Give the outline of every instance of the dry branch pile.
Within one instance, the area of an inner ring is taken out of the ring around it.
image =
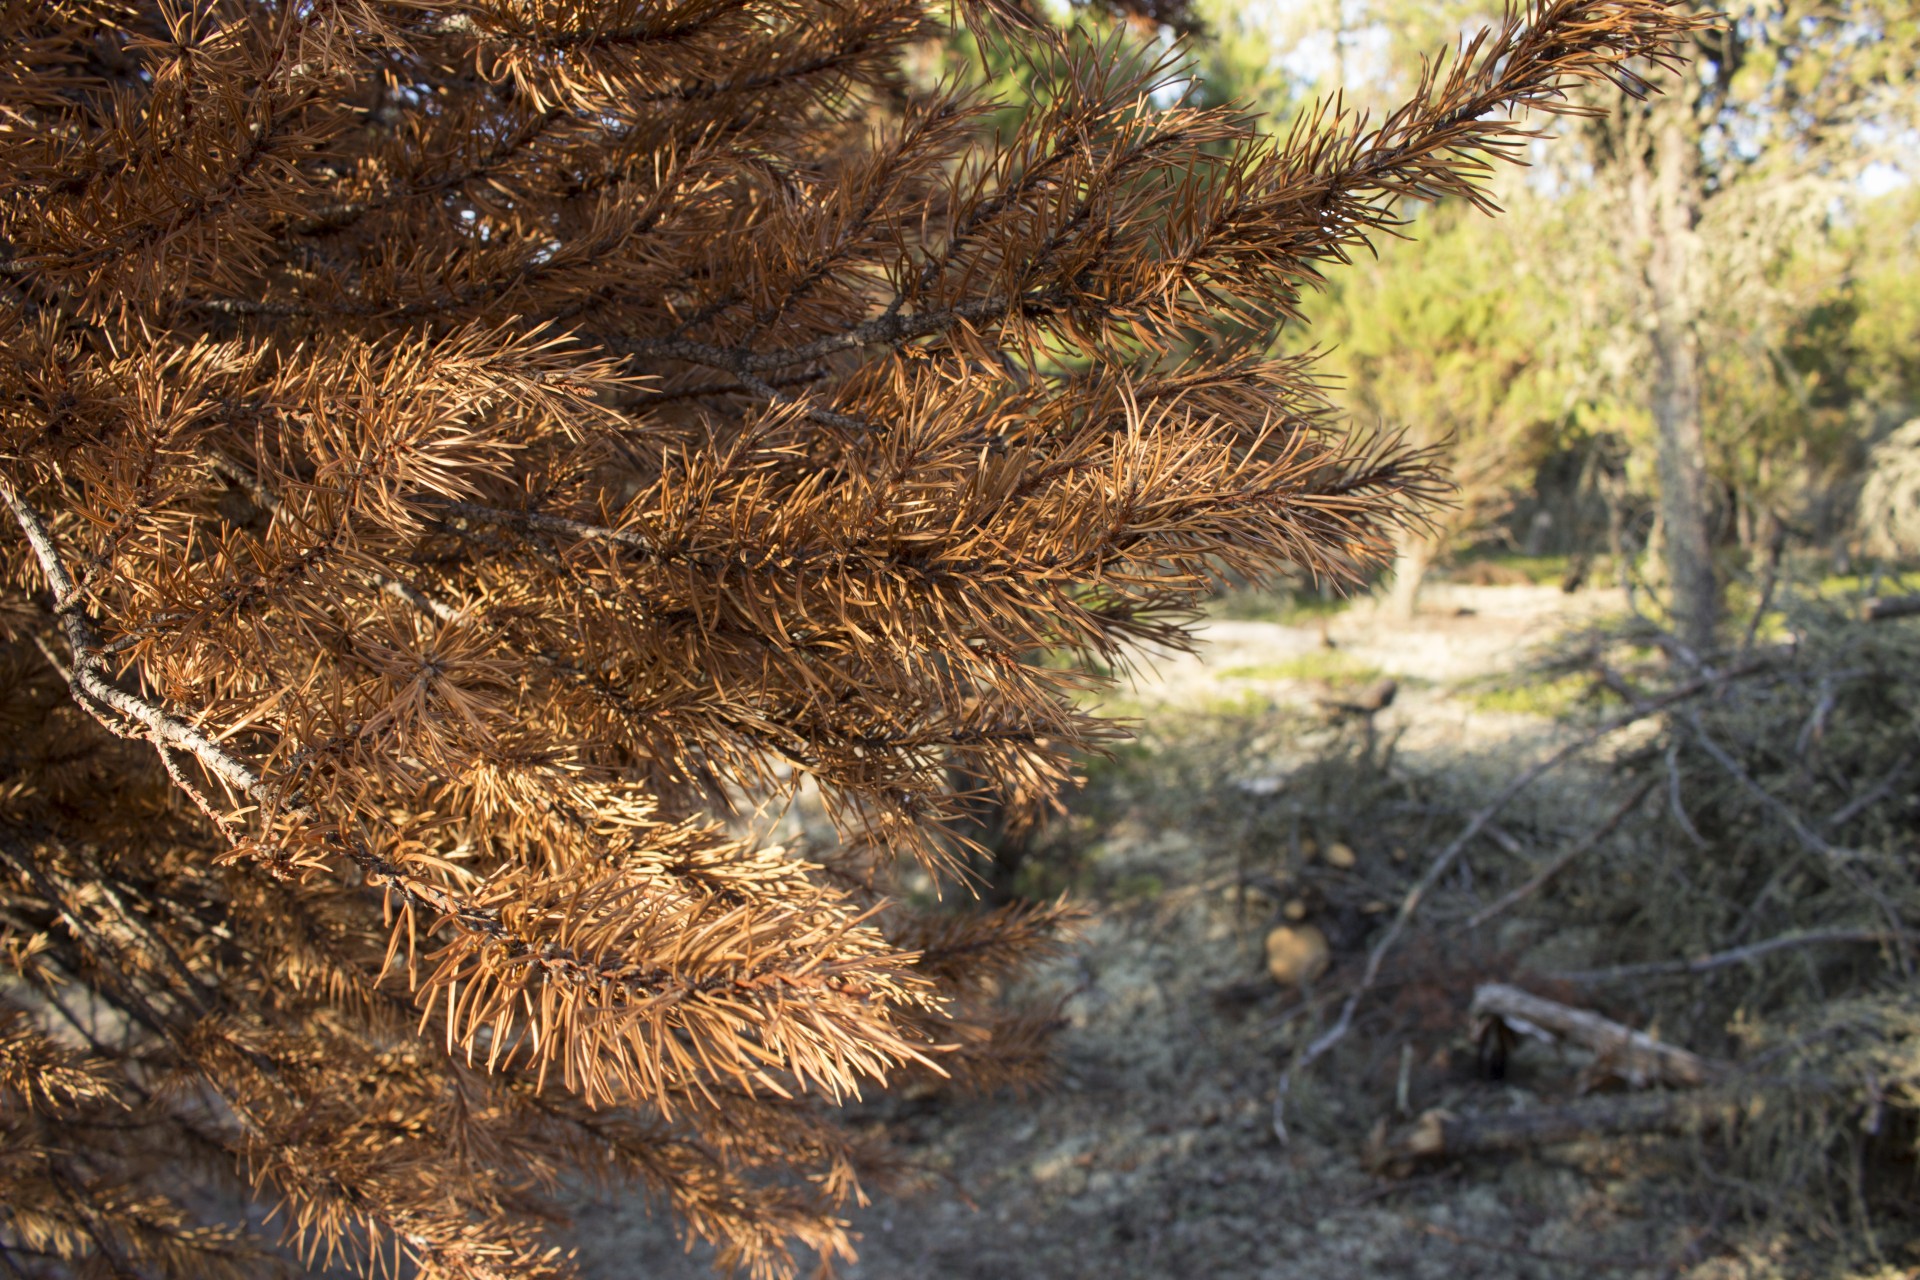
[[[1332,961],[1308,998],[1281,993],[1281,1116],[1296,1134],[1350,1147],[1373,1125],[1363,1156],[1380,1171],[1577,1141],[1606,1168],[1630,1167],[1677,1218],[1714,1227],[1721,1246],[1776,1250],[1785,1275],[1856,1275],[1920,1251],[1913,1182],[1920,1159],[1920,1003],[1914,985],[1920,914],[1920,703],[1910,674],[1920,662],[1920,624],[1904,616],[1864,622],[1856,602],[1823,602],[1789,591],[1763,621],[1779,641],[1698,657],[1649,624],[1618,625],[1563,638],[1539,664],[1545,681],[1586,673],[1590,697],[1566,710],[1560,744],[1524,768],[1503,752],[1473,766],[1450,754],[1404,757],[1395,738],[1337,729],[1317,743],[1278,730],[1270,717],[1192,731],[1151,762],[1180,812],[1149,817],[1183,825],[1238,860],[1241,884],[1293,904],[1332,940]],[[1337,838],[1360,851],[1351,870],[1311,861],[1301,851]],[[1656,1151],[1652,1135],[1682,1136]],[[1264,786],[1236,786],[1252,770]]]
[[[1176,643],[1212,572],[1352,574],[1438,487],[1424,456],[1332,423],[1305,364],[1249,355],[1328,266],[1396,222],[1396,197],[1461,194],[1531,137],[1516,111],[1571,111],[1569,88],[1607,80],[1633,93],[1691,23],[1661,0],[1541,0],[1433,67],[1405,107],[1375,125],[1330,106],[1278,141],[1233,112],[1153,105],[1168,68],[1116,44],[1068,52],[1000,5],[967,19],[1045,64],[1058,90],[1009,138],[977,137],[988,104],[903,83],[901,49],[939,31],[918,0],[675,0],[671,3],[99,2],[0,10],[0,492],[12,536],[0,543],[0,923],[8,981],[0,992],[0,1260],[22,1273],[257,1274],[275,1254],[270,1234],[218,1224],[186,1182],[241,1178],[307,1255],[438,1276],[538,1276],[567,1270],[539,1226],[570,1172],[642,1183],[730,1263],[781,1273],[792,1242],[844,1256],[843,1205],[873,1161],[818,1103],[916,1067],[990,1084],[1032,1069],[1037,1020],[987,1011],[980,996],[1047,938],[1048,912],[1015,910],[939,927],[883,910],[878,871],[900,854],[943,867],[970,806],[1042,796],[1109,730],[1074,706],[1078,675],[1035,655],[1061,650],[1114,664],[1137,641]],[[730,796],[788,789],[814,779],[845,839],[832,854],[742,844],[718,825]]]

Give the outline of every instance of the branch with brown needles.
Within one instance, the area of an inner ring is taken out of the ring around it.
[[[67,637],[72,656],[68,677],[77,702],[117,736],[130,736],[129,724],[139,725],[158,750],[175,747],[190,753],[218,779],[266,807],[284,809],[312,820],[316,815],[298,799],[281,795],[252,770],[191,725],[172,716],[149,702],[115,686],[108,678],[99,643],[74,580],[68,572],[44,520],[1,478],[0,500],[5,502],[33,549],[54,596],[54,609]],[[102,714],[104,708],[124,718],[119,723]]]
[[[0,289],[29,320],[0,333],[0,499],[25,540],[0,538],[0,568],[20,591],[0,614],[0,724],[25,727],[6,821],[29,835],[0,850],[0,927],[33,939],[128,1032],[101,1053],[134,1069],[165,1056],[187,1095],[224,1099],[303,1248],[373,1272],[382,1262],[459,1279],[558,1280],[536,1187],[597,1164],[646,1181],[692,1235],[761,1280],[792,1274],[791,1243],[850,1257],[841,1201],[858,1194],[852,1138],[815,1104],[908,1067],[977,1081],[1032,1078],[1043,1024],[988,1007],[1061,916],[982,917],[959,945],[883,894],[893,858],[950,872],[951,822],[984,794],[1038,806],[1113,734],[1077,696],[1100,678],[1037,659],[1062,648],[1119,669],[1140,645],[1187,648],[1210,574],[1359,577],[1445,493],[1436,453],[1337,421],[1306,357],[1266,355],[1325,272],[1410,225],[1403,201],[1453,198],[1492,213],[1485,175],[1532,145],[1531,113],[1599,114],[1581,85],[1640,94],[1706,19],[1677,0],[1529,0],[1427,66],[1406,103],[1377,123],[1332,99],[1274,138],[1243,110],[1161,100],[1182,55],[1057,37],[1003,0],[963,4],[962,19],[1044,73],[1050,88],[1008,133],[964,84],[925,93],[900,76],[901,56],[945,18],[918,0],[723,0],[686,5],[234,4],[8,9],[11,146],[1,148]],[[786,796],[814,784],[859,876],[727,829],[738,803]],[[1381,939],[1334,1029],[1294,1069],[1328,1052],[1468,840],[1508,840],[1496,817],[1554,759],[1519,778],[1434,860]],[[54,1266],[180,1273],[122,1232],[90,1242],[76,1225]],[[643,1135],[614,1157],[515,1101],[551,1084],[547,1101]],[[31,984],[34,956],[9,943],[0,960]],[[159,1132],[195,1124],[154,1101]]]
[[[190,755],[223,783],[257,802],[268,814],[282,813],[319,826],[322,816],[299,793],[268,784],[255,770],[188,723],[109,681],[94,631],[76,587],[42,518],[0,479],[0,500],[6,503],[33,548],[48,581],[73,654],[69,681],[76,701],[117,736],[143,736],[151,742],[171,777],[180,776],[168,753],[175,749]],[[610,980],[604,965],[568,947],[525,941],[492,910],[475,905],[453,891],[410,874],[402,866],[365,848],[350,832],[334,832],[328,841],[361,869],[371,887],[395,895],[403,904],[507,946],[513,954],[536,957],[542,967],[598,985]],[[619,984],[650,991],[676,986],[663,972],[623,976]],[[224,827],[225,823],[190,784],[187,789],[198,805]],[[119,714],[126,723],[117,722],[102,714],[103,709]]]

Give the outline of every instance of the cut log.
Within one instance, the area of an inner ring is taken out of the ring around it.
[[[1596,1068],[1637,1088],[1657,1084],[1687,1087],[1701,1085],[1719,1074],[1717,1065],[1685,1049],[1660,1042],[1647,1034],[1588,1011],[1540,997],[1506,984],[1489,983],[1477,987],[1470,1012],[1477,1019],[1499,1019],[1519,1032],[1535,1029],[1591,1050],[1596,1056]]]
[[[1311,924],[1278,926],[1270,931],[1265,941],[1265,949],[1268,973],[1275,983],[1282,986],[1309,986],[1325,973],[1331,962],[1331,952],[1328,940],[1321,929]]]
[[[1390,1135],[1382,1124],[1369,1141],[1365,1160],[1371,1170],[1391,1176],[1406,1176],[1421,1162],[1521,1150],[1588,1139],[1641,1134],[1701,1132],[1724,1124],[1738,1101],[1718,1091],[1683,1093],[1619,1094],[1589,1098],[1565,1105],[1501,1113],[1459,1115],[1443,1109],[1431,1109]]]
[[[1920,594],[1890,597],[1873,597],[1866,600],[1861,607],[1862,620],[1871,622],[1920,614]]]

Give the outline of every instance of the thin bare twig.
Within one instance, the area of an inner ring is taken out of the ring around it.
[[[1524,883],[1469,917],[1462,928],[1475,930],[1536,893],[1562,871],[1613,834],[1627,817],[1642,803],[1657,783],[1657,778],[1649,774],[1603,823],[1558,854]]]
[[[1744,631],[1740,653],[1750,653],[1755,644],[1760,626],[1771,605],[1778,583],[1779,570],[1788,531],[1786,523],[1776,518],[1770,518],[1774,527],[1769,539],[1760,596]]]
[[[1887,797],[1916,761],[1916,754],[1910,750],[1900,757],[1878,784],[1856,797],[1821,821],[1822,829],[1837,830],[1850,820]]]
[[[1547,976],[1555,980],[1585,985],[1594,985],[1668,974],[1698,974],[1741,963],[1782,950],[1829,944],[1882,943],[1901,939],[1906,935],[1885,930],[1835,929],[1796,932],[1725,951],[1688,959],[1636,963],[1595,969],[1552,972]]]
[[[1678,740],[1670,741],[1665,755],[1666,775],[1668,786],[1668,808],[1675,822],[1697,850],[1708,848],[1708,843],[1694,824],[1687,810],[1681,793],[1678,763]]]

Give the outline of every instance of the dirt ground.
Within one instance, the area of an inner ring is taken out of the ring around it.
[[[1365,934],[1335,939],[1334,965],[1316,994],[1263,986],[1261,944],[1275,907],[1243,892],[1244,867],[1189,829],[1130,812],[1108,817],[1092,845],[1081,896],[1093,915],[1069,953],[1036,979],[1041,990],[1066,997],[1058,1076],[1049,1092],[1022,1099],[887,1098],[859,1111],[931,1173],[925,1191],[907,1199],[883,1199],[850,1215],[863,1240],[853,1279],[1215,1277],[1230,1280],[1645,1276],[1719,1280],[1787,1274],[1759,1255],[1735,1261],[1711,1242],[1711,1227],[1664,1203],[1644,1161],[1622,1168],[1618,1145],[1445,1166],[1395,1181],[1367,1173],[1359,1156],[1369,1129],[1440,1104],[1478,1110],[1527,1105],[1571,1073],[1545,1055],[1490,1083],[1475,1070],[1465,1027],[1422,1042],[1402,1098],[1374,1072],[1302,1083],[1292,1100],[1290,1141],[1283,1146],[1271,1124],[1276,1080],[1284,1061],[1326,1016],[1325,994],[1364,954]],[[1475,678],[1512,669],[1529,647],[1580,617],[1621,608],[1606,591],[1568,597],[1551,587],[1438,587],[1415,625],[1390,627],[1362,606],[1319,623],[1213,621],[1201,656],[1165,659],[1139,674],[1121,701],[1144,721],[1224,700],[1306,704],[1326,695],[1317,671],[1392,675],[1402,686],[1379,727],[1404,729],[1404,756],[1501,773],[1550,746],[1556,730],[1545,716],[1488,708],[1468,692]],[[642,1204],[598,1202],[581,1207],[577,1236],[585,1275],[603,1280],[677,1280],[710,1274]],[[1513,948],[1578,953],[1578,938],[1515,938]],[[1387,1062],[1414,1049],[1381,1043],[1365,1051]],[[1239,786],[1262,786],[1257,761]],[[1685,1159],[1649,1149],[1647,1161]]]

